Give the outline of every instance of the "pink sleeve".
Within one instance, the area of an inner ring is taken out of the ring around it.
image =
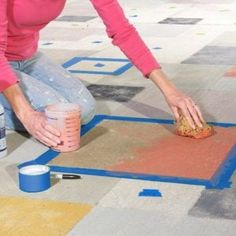
[[[125,16],[123,11],[117,0],[90,0],[105,24],[108,36],[113,39],[113,44],[119,47],[123,52],[138,69],[142,72],[144,76],[147,76],[151,71],[155,69],[160,68],[160,66],[154,57],[141,38],[133,25],[131,25]]]
[[[0,9],[0,93],[8,87],[16,83],[17,83],[17,78],[14,72],[11,68],[6,57],[5,56],[5,52],[7,45],[7,1],[9,0],[1,0]]]

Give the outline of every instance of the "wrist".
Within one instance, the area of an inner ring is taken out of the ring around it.
[[[24,119],[34,112],[33,108],[31,107],[29,103],[25,97],[18,84],[15,84],[6,89],[3,93],[6,98],[9,102],[12,108],[19,120],[23,122]]]
[[[31,107],[24,104],[20,109],[16,108],[18,109],[14,109],[14,111],[18,119],[23,123],[29,118],[27,117],[31,117],[31,115],[35,112]]]
[[[167,77],[164,72],[160,69],[155,69],[150,73],[149,78],[155,85],[159,87],[159,88],[165,96],[166,95],[171,94],[171,93],[176,91],[176,87],[174,85]]]

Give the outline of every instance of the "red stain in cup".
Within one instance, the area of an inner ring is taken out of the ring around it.
[[[69,152],[74,151],[80,148],[80,125],[81,127],[80,118],[80,109],[78,105],[70,103],[57,103],[59,104],[55,104],[47,106],[45,110],[46,115],[48,119],[49,124],[56,128],[60,131],[61,135],[60,137],[62,141],[61,142],[57,147],[53,148],[54,150],[62,152]]]

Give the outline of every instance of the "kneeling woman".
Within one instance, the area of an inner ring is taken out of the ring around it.
[[[64,7],[66,0],[47,0],[41,1],[19,0],[1,0],[0,9],[0,87],[1,91],[0,100],[6,111],[6,124],[8,129],[22,130],[26,130],[38,140],[48,146],[53,147],[57,146],[60,142],[60,133],[48,124],[44,113],[42,112],[47,105],[59,102],[69,102],[78,104],[81,108],[82,112],[82,123],[86,124],[92,119],[95,113],[95,100],[85,86],[60,66],[55,64],[44,55],[37,51],[39,36],[39,31],[60,14]],[[194,128],[194,123],[201,127],[203,121],[200,110],[190,98],[178,91],[161,70],[159,65],[141,38],[136,30],[128,21],[124,15],[123,11],[117,0],[90,0],[106,26],[108,35],[113,40],[113,44],[118,46],[137,68],[142,72],[144,76],[152,80],[155,86],[161,90],[176,119],[179,117],[179,110],[186,117],[190,125]]]

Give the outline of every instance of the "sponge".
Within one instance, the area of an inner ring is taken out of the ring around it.
[[[178,120],[177,119],[175,133],[180,136],[188,137],[197,139],[201,139],[206,138],[212,136],[215,132],[212,126],[211,126],[206,123],[202,123],[203,127],[198,127],[195,123],[196,127],[194,130],[191,126],[190,126],[186,118],[185,118],[182,114]]]

